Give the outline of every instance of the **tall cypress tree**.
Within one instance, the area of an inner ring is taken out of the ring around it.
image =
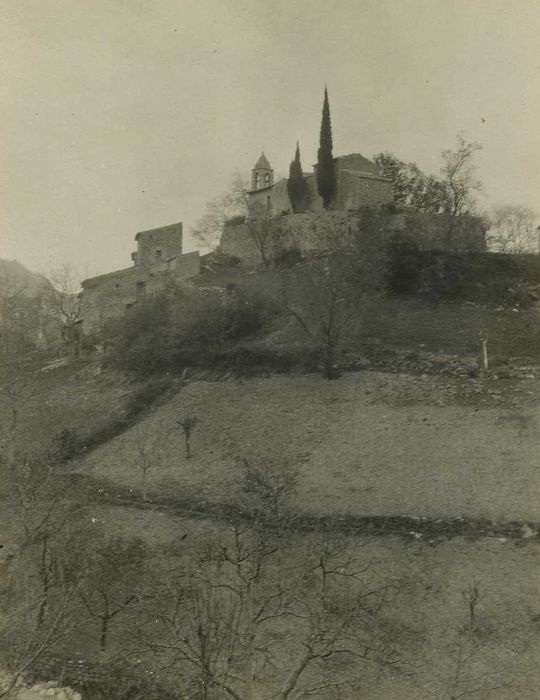
[[[294,160],[290,163],[289,177],[287,184],[288,193],[292,208],[294,213],[300,213],[306,210],[309,204],[309,193],[308,186],[303,174],[300,157],[299,143],[297,143],[296,151]]]
[[[336,193],[336,177],[335,168],[332,151],[332,136],[330,112],[327,88],[325,87],[320,136],[320,145],[318,151],[317,178],[317,183],[318,191],[323,200],[324,207],[328,209]]]

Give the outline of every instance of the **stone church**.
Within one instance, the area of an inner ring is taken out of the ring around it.
[[[393,199],[393,188],[392,181],[382,176],[377,165],[359,154],[351,154],[334,158],[337,190],[332,210],[343,211],[357,210],[367,206],[375,206],[391,203]],[[274,172],[266,156],[263,152],[252,169],[251,188],[248,192],[249,209],[253,212],[263,209],[271,216],[293,213],[287,190],[287,177],[274,182]],[[322,199],[317,191],[316,174],[317,165],[313,165],[313,172],[304,174],[309,190],[309,203],[308,210],[312,212],[320,212],[324,210]]]
[[[252,170],[251,187],[247,193],[249,214],[246,218],[238,217],[225,222],[219,248],[222,253],[250,265],[261,264],[261,242],[265,246],[264,257],[271,260],[289,250],[294,250],[304,256],[331,252],[351,245],[357,235],[365,208],[383,206],[393,203],[393,182],[382,175],[377,165],[360,154],[350,154],[334,158],[336,177],[336,195],[329,209],[325,209],[317,188],[315,165],[312,173],[304,174],[309,192],[309,201],[303,213],[293,213],[285,178],[274,181],[274,172],[267,158],[263,152]],[[480,219],[472,217],[462,221],[464,226],[454,228],[452,239],[448,238],[449,220],[446,214],[427,214],[410,210],[390,213],[389,225],[397,232],[406,226],[413,227],[419,247],[424,250],[481,251],[486,249],[485,230]],[[260,229],[256,226],[258,221],[265,222]]]

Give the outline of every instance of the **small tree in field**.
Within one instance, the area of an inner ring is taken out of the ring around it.
[[[165,431],[157,428],[153,425],[139,424],[134,429],[135,436],[136,456],[135,455],[136,463],[141,475],[141,491],[143,500],[146,501],[148,494],[148,473],[162,464],[168,444],[170,434],[170,430]]]
[[[187,416],[178,422],[183,431],[185,444],[186,459],[190,459],[192,455],[191,452],[191,444],[190,442],[192,434],[199,421],[198,416]]]
[[[447,700],[486,700],[490,698],[501,697],[500,691],[509,687],[508,674],[509,668],[505,668],[499,663],[494,665],[484,618],[482,611],[485,595],[480,583],[474,582],[461,592],[465,609],[463,624],[455,630],[447,658],[450,663],[447,676],[443,679],[444,691],[436,696]]]
[[[296,488],[298,476],[296,467],[291,464],[285,464],[279,468],[256,465],[248,459],[242,459],[242,463],[245,470],[242,490],[249,498],[250,505],[254,505],[273,518],[278,520],[282,513],[283,505]]]

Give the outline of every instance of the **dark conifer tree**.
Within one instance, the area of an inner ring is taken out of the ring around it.
[[[332,136],[330,112],[327,88],[325,87],[320,136],[320,145],[318,151],[317,178],[317,183],[318,191],[323,200],[324,207],[328,209],[336,193],[336,176],[332,150]]]
[[[287,184],[288,193],[292,208],[294,213],[300,213],[306,210],[309,205],[309,189],[302,170],[299,146],[297,142],[296,152],[294,160],[290,163],[289,178]]]

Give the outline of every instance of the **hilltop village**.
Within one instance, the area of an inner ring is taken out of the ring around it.
[[[261,154],[252,171],[251,182],[252,188],[247,192],[248,210],[255,221],[262,206],[266,218],[282,225],[288,216],[286,235],[273,234],[273,246],[299,244],[302,250],[312,252],[338,246],[343,239],[343,228],[349,229],[358,211],[365,207],[378,207],[392,202],[392,182],[381,175],[376,165],[359,154],[337,157],[335,161],[337,192],[331,210],[326,210],[316,189],[315,174],[306,176],[310,195],[309,210],[295,216],[287,190],[287,178],[274,183],[273,171],[265,155]],[[164,291],[170,284],[187,284],[200,273],[200,257],[198,252],[183,254],[183,226],[181,222],[136,234],[137,251],[132,254],[132,266],[84,280],[82,284],[81,311],[85,333],[95,330],[109,320],[121,316],[140,300]],[[226,223],[219,249],[224,254],[256,264],[258,254],[249,234],[248,224],[234,220]]]
[[[291,186],[292,176],[274,181],[274,169],[264,153],[257,159],[251,172],[250,188],[244,192],[246,214],[224,221],[218,248],[220,254],[250,266],[268,262],[291,249],[306,257],[347,248],[357,234],[363,212],[370,210],[384,210],[390,214],[390,225],[396,232],[413,226],[419,247],[424,250],[481,252],[486,250],[486,227],[480,219],[469,216],[460,218],[467,225],[454,227],[452,236],[448,236],[449,214],[442,210],[425,212],[394,204],[394,180],[382,173],[379,166],[359,153],[334,157],[331,152],[331,134],[327,93],[325,91],[321,135],[328,129],[330,147],[326,162],[330,164],[332,183],[331,192],[326,201],[321,194],[320,177],[321,162],[315,163],[312,173],[304,173],[301,168],[298,147],[295,162],[302,192],[296,200]],[[87,279],[82,282],[80,302],[83,333],[94,333],[109,321],[122,316],[141,300],[161,293],[171,286],[191,286],[200,273],[201,258],[197,252],[183,253],[183,223],[179,222],[135,234],[137,250],[131,254],[132,266]]]

